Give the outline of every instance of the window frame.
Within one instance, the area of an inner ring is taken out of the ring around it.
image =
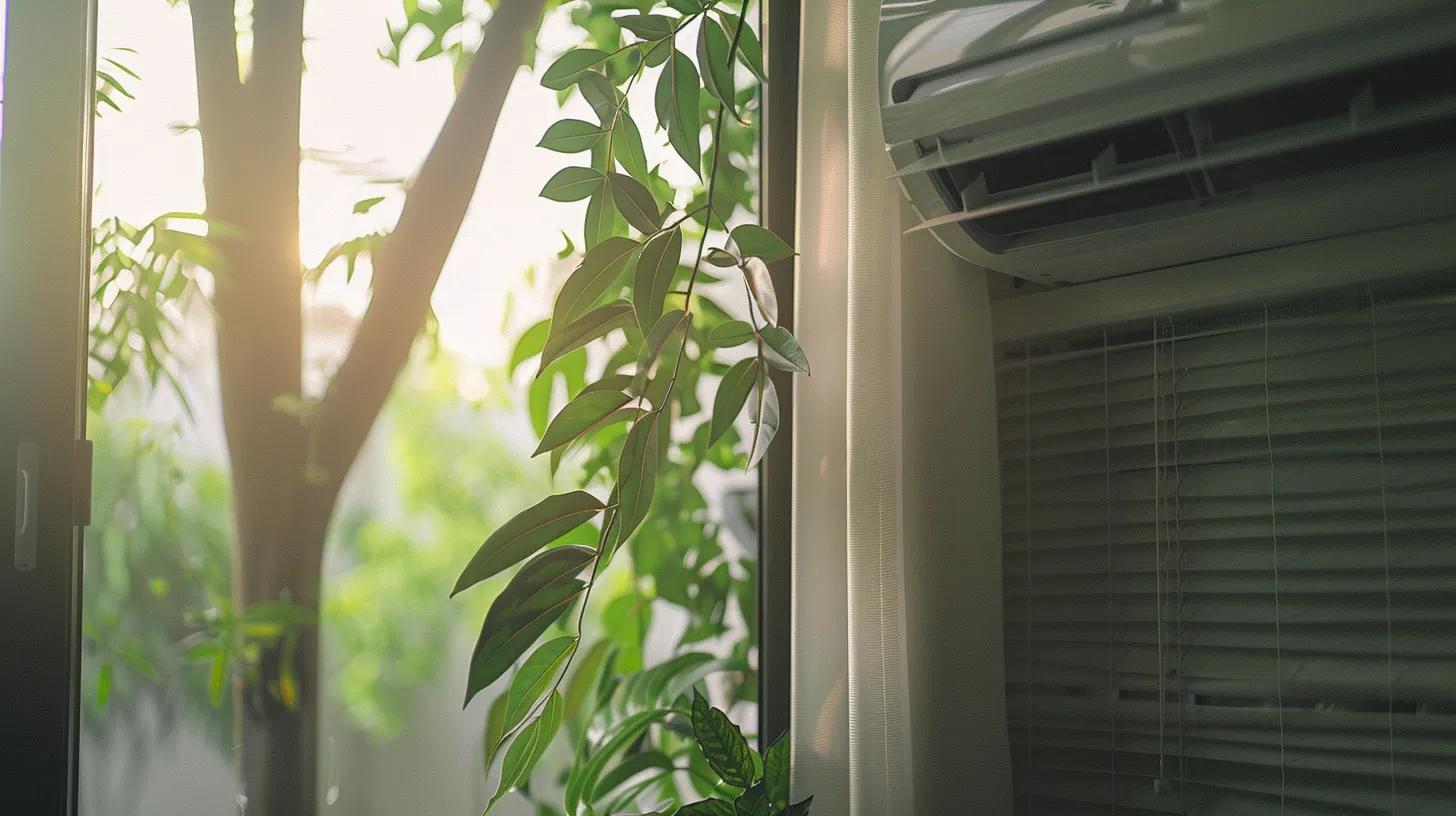
[[[30,484],[36,499],[25,503],[36,533],[34,569],[17,568],[14,534],[0,551],[0,646],[9,668],[0,672],[0,755],[7,779],[22,781],[0,787],[0,812],[50,814],[75,813],[79,711],[81,524],[89,508],[89,470],[84,441],[84,394],[90,222],[90,170],[96,0],[9,0],[6,9],[3,148],[0,152],[0,330],[0,470],[0,494],[16,523],[17,484]],[[21,445],[33,442],[39,451],[21,477]]]
[[[791,701],[793,433],[783,434],[769,450],[759,472],[758,616],[759,620],[759,733],[762,746],[770,745],[790,728]],[[796,235],[799,63],[801,0],[764,0],[760,8],[760,27],[765,61],[772,81],[765,83],[760,116],[760,210],[763,225],[793,243]],[[795,258],[770,264],[770,274],[779,299],[780,325],[793,331],[796,293]],[[794,428],[794,387],[789,374],[774,371],[782,428]]]

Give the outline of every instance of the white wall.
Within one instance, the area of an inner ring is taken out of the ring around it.
[[[961,812],[989,816],[1011,813],[1011,785],[1007,731],[1003,650],[1000,503],[995,387],[987,274],[950,254],[925,231],[902,238],[903,541],[916,813],[930,814]],[[903,223],[915,223],[907,206]]]

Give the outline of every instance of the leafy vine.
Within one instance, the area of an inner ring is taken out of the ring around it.
[[[623,545],[633,546],[633,564],[691,614],[690,634],[700,640],[722,632],[722,604],[697,604],[727,572],[712,546],[662,555],[638,546],[644,538],[672,538],[674,531],[644,528],[656,506],[669,524],[694,524],[699,510],[664,492],[692,493],[693,469],[723,452],[752,469],[779,430],[778,399],[769,370],[809,373],[808,357],[791,332],[779,326],[777,300],[767,265],[793,256],[789,243],[752,222],[728,228],[733,212],[720,206],[720,176],[740,169],[723,160],[726,127],[749,124],[758,81],[766,81],[760,44],[748,21],[748,6],[669,0],[663,9],[646,2],[627,15],[598,14],[587,27],[599,46],[634,35],[625,45],[569,49],[542,74],[542,84],[564,96],[579,92],[598,120],[562,119],[548,128],[539,145],[566,154],[590,153],[589,163],[560,170],[546,185],[541,196],[560,202],[586,202],[582,259],[560,287],[549,320],[527,332],[513,357],[513,366],[539,354],[531,401],[541,439],[535,455],[550,454],[553,473],[574,450],[587,449],[583,488],[596,486],[609,493],[605,501],[586,488],[553,495],[522,511],[490,535],[458,578],[455,594],[521,565],[490,604],[471,659],[466,703],[524,660],[490,709],[485,740],[486,766],[501,758],[500,779],[490,807],[512,789],[522,788],[565,721],[576,757],[564,780],[568,814],[618,812],[652,791],[670,808],[681,799],[676,779],[683,778],[701,798],[675,811],[686,816],[807,814],[810,801],[788,802],[788,742],[782,737],[760,755],[726,713],[709,705],[696,683],[715,670],[748,669],[746,653],[726,662],[703,652],[685,653],[643,671],[604,642],[582,650],[589,601]],[[631,91],[650,69],[658,71],[653,100],[658,125],[671,149],[706,186],[682,195],[648,161],[641,130],[630,110]],[[741,279],[747,320],[734,318],[705,293],[704,286],[729,282],[704,267]],[[717,378],[711,416],[687,434],[684,422],[702,411],[696,390]],[[732,452],[740,439],[734,427],[747,407],[752,428],[745,457]],[[584,374],[589,348],[609,355],[597,380],[588,384]],[[554,383],[570,373],[565,405],[547,420]],[[696,62],[678,47],[696,26]],[[748,353],[729,365],[716,355],[729,348]],[[645,637],[644,612],[636,618],[638,641]],[[697,242],[684,264],[684,243]]]

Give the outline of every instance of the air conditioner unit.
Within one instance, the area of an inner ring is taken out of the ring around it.
[[[886,0],[880,20],[881,98],[885,139],[900,182],[922,220],[952,252],[986,268],[1049,284],[1076,283],[1456,215],[1456,1],[1428,0]]]

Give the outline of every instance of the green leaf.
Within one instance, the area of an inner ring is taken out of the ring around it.
[[[768,325],[778,325],[778,306],[774,284],[765,263],[757,257],[745,258],[742,268],[746,280],[760,315]]]
[[[634,776],[649,769],[657,769],[665,771],[672,771],[674,767],[670,758],[658,750],[646,750],[627,756],[617,767],[606,773],[596,785],[590,796],[590,802],[597,802],[604,798],[614,790]]]
[[[637,263],[633,292],[633,302],[639,327],[645,333],[655,326],[663,311],[667,295],[681,259],[682,233],[678,226],[647,239]]]
[[[540,717],[533,721],[518,735],[507,750],[497,791],[486,808],[487,813],[504,794],[525,783],[559,729],[562,718],[563,705],[559,692],[555,692],[550,697]]]
[[[223,644],[213,640],[205,640],[192,647],[182,658],[187,662],[208,662],[218,655],[225,652]]]
[[[809,362],[802,348],[798,342],[788,330],[775,326],[765,326],[761,333],[764,343],[780,356],[781,362],[776,366],[786,370],[808,374],[810,370]],[[770,358],[770,363],[776,362]]]
[[[746,24],[741,27],[741,32],[737,46],[737,58],[760,80],[766,82],[767,76],[763,66],[762,46],[751,24]],[[729,13],[720,10],[719,14],[725,28],[731,35],[738,29],[737,22]]]
[[[735,816],[769,816],[770,810],[770,804],[766,792],[764,784],[760,782],[750,787],[734,801]]]
[[[619,753],[639,740],[648,727],[675,714],[675,710],[665,708],[638,712],[613,725],[602,738],[595,752],[579,754],[569,771],[565,792],[565,804],[568,815],[577,813],[583,797],[595,789],[607,764]]]
[[[520,569],[490,607],[472,655],[467,685],[466,704],[479,692],[499,678],[581,594],[586,584],[574,577],[596,556],[593,548],[574,545],[563,545],[538,554]]]
[[[677,812],[677,816],[735,816],[733,805],[729,802],[717,799],[706,799],[685,805]]]
[[[659,462],[659,425],[664,414],[660,408],[641,417],[633,425],[628,433],[622,453],[621,468],[617,484],[620,498],[616,522],[617,541],[626,541],[646,517],[653,499]]]
[[[565,119],[552,124],[543,136],[537,146],[563,153],[574,153],[588,150],[601,138],[605,131],[596,125],[578,119]]]
[[[593,310],[571,322],[559,332],[550,335],[544,344],[538,376],[551,362],[604,336],[616,329],[631,325],[634,315],[632,304],[625,300],[618,300]]]
[[[572,444],[588,442],[600,432],[614,425],[628,423],[636,420],[645,410],[632,405],[628,405],[614,411],[586,429],[578,440]],[[559,447],[553,454],[567,449]]]
[[[573,49],[562,55],[546,70],[541,79],[542,85],[553,90],[564,90],[579,80],[583,73],[607,60],[609,54],[595,49]]]
[[[770,230],[755,224],[746,224],[734,228],[731,233],[732,241],[738,248],[741,255],[745,257],[760,257],[766,264],[794,256],[793,248]]]
[[[385,196],[379,196],[364,199],[359,201],[354,204],[353,209],[353,214],[363,214],[368,212],[375,206],[385,200]]]
[[[594,517],[604,508],[600,500],[584,490],[549,497],[516,515],[489,536],[460,575],[452,596],[505,570]]]
[[[790,761],[789,742],[786,735],[777,739],[764,755],[764,783],[771,811],[776,813],[787,807],[790,793]]]
[[[723,268],[737,266],[741,263],[741,260],[735,255],[722,248],[711,248],[705,256],[705,261],[712,265]]]
[[[650,48],[644,57],[644,62],[646,66],[655,68],[663,64],[668,58],[673,51],[673,44],[672,40],[665,40]]]
[[[565,406],[551,422],[533,456],[573,443],[609,415],[630,401],[630,397],[619,391],[594,391],[580,394]]]
[[[649,14],[635,14],[614,18],[618,25],[636,35],[643,40],[652,41],[661,40],[672,35],[675,25],[672,19],[661,15]]]
[[[690,321],[682,310],[674,310],[661,316],[641,346],[637,362],[638,376],[645,377],[646,373],[661,355],[664,348],[678,331],[689,325]]]
[[[315,281],[335,262],[341,259],[345,260],[346,282],[351,281],[357,267],[358,260],[362,255],[371,254],[383,243],[387,236],[381,233],[372,233],[341,242],[330,248],[318,264],[305,272],[306,280]],[[205,241],[194,236],[180,238],[188,233],[172,232],[170,237],[187,245],[179,250],[196,264],[213,269],[212,263],[221,263],[210,259],[213,254]]]
[[[533,430],[538,436],[543,434],[549,422],[552,397],[555,389],[556,372],[552,371],[545,376],[537,376],[529,385],[527,399],[529,417],[531,421]]]
[[[648,177],[649,171],[642,136],[633,118],[624,110],[612,132],[613,153],[618,163],[634,178],[644,182]]]
[[[107,662],[102,664],[99,668],[96,687],[96,701],[98,708],[103,709],[106,707],[110,694],[112,680],[113,668],[111,663]]]
[[[622,814],[630,808],[633,808],[638,799],[650,788],[660,785],[659,801],[670,801],[677,798],[677,792],[671,781],[674,772],[663,771],[636,780],[622,788],[615,797],[594,811],[595,813],[612,814]],[[639,816],[672,816],[669,810],[643,812]]]
[[[731,657],[718,659],[695,667],[684,675],[672,677],[664,693],[668,699],[675,699],[680,695],[685,694],[699,682],[712,675],[722,672],[732,672],[743,673],[752,672],[753,668],[744,659]]]
[[[588,198],[601,189],[603,185],[603,174],[594,168],[571,166],[558,171],[546,184],[539,195],[558,202],[570,202]]]
[[[629,387],[633,378],[627,374],[612,374],[604,377],[600,380],[583,387],[582,394],[598,391],[623,391]]]
[[[670,59],[666,61],[658,82],[655,95],[656,111],[659,122],[668,134],[669,143],[695,173],[701,175],[701,156],[699,98],[699,77],[692,60],[680,51],[674,50]]]
[[[755,769],[751,750],[746,739],[737,726],[730,721],[725,713],[709,704],[695,688],[692,712],[692,724],[695,738],[710,766],[725,782],[740,788],[749,788],[755,781]]]
[[[607,175],[613,202],[631,225],[645,235],[655,233],[661,227],[663,215],[650,191],[640,182],[630,176],[620,173],[612,172]]]
[[[707,342],[711,346],[717,348],[724,348],[737,346],[752,340],[755,335],[753,327],[747,322],[734,320],[717,326],[710,332]]]
[[[506,734],[505,721],[507,698],[504,693],[496,697],[488,712],[483,745],[484,749],[484,758],[483,773],[488,774],[494,759]]]
[[[118,657],[138,672],[153,682],[161,682],[160,676],[153,665],[141,655],[133,651],[122,651],[118,653]]]
[[[604,176],[599,189],[592,194],[588,201],[583,226],[584,245],[589,250],[609,239],[617,232],[618,214],[611,197],[609,187]]]
[[[754,430],[747,467],[750,470],[761,461],[779,428],[780,420],[779,405],[775,387],[765,368],[758,378],[758,383],[754,400],[756,408],[752,419]]]
[[[757,357],[742,360],[733,365],[723,377],[719,384],[713,407],[712,430],[708,440],[710,445],[716,444],[733,424],[758,380],[761,366]]]
[[[512,679],[507,695],[507,702],[503,733],[509,733],[525,720],[537,703],[553,686],[558,675],[570,661],[576,650],[577,638],[570,636],[563,636],[543,643],[525,660]]]
[[[729,57],[730,41],[722,26],[713,18],[704,15],[701,23],[698,42],[698,61],[703,70],[702,78],[705,89],[714,97],[724,104],[727,110],[736,116],[732,63]]]
[[[572,721],[583,708],[591,692],[596,686],[603,667],[611,652],[611,644],[607,639],[597,641],[582,660],[577,663],[577,667],[567,682],[564,700],[566,707],[564,717]]]
[[[616,118],[615,112],[621,96],[609,79],[600,73],[589,72],[582,75],[577,83],[583,97],[593,109],[604,128],[610,127]]]
[[[583,314],[610,288],[639,247],[638,242],[628,238],[616,236],[606,239],[589,250],[581,263],[565,282],[556,299],[552,317],[553,333],[569,326],[571,322]]]
[[[694,14],[700,12],[703,8],[702,3],[697,0],[667,0],[667,5],[672,8],[684,14]]]
[[[813,795],[803,800],[788,807],[784,812],[783,816],[808,816],[813,799]]]
[[[720,782],[713,778],[712,770],[698,750],[689,750],[684,752],[687,758],[687,765],[692,771],[687,778],[695,795],[706,798],[710,798],[719,791]],[[731,815],[731,802],[729,812]],[[690,738],[690,734],[684,735]]]
[[[618,497],[618,488],[614,486],[609,499],[609,508],[604,515],[599,537],[598,550],[599,555],[594,575],[599,575],[608,567],[613,556],[623,540],[620,534],[620,528],[616,523],[618,510],[616,506]],[[607,612],[611,611],[610,605]],[[606,619],[607,613],[603,614]]]
[[[539,607],[533,600],[545,590],[570,585],[575,578],[595,556],[594,548],[573,544],[567,544],[547,549],[526,562],[492,603],[486,617],[485,628],[497,628],[518,612]]]
[[[638,675],[639,683],[634,687],[631,702],[635,705],[643,707],[669,703],[677,694],[668,695],[667,693],[673,681],[694,673],[697,669],[714,661],[713,655],[700,652],[692,652],[676,656]]]
[[[512,375],[522,363],[543,351],[550,332],[550,319],[539,321],[522,333],[513,349],[507,371]]]
[[[213,657],[209,681],[209,699],[214,707],[220,706],[221,702],[224,682],[226,678],[228,665],[228,657],[225,652],[220,651]]]

